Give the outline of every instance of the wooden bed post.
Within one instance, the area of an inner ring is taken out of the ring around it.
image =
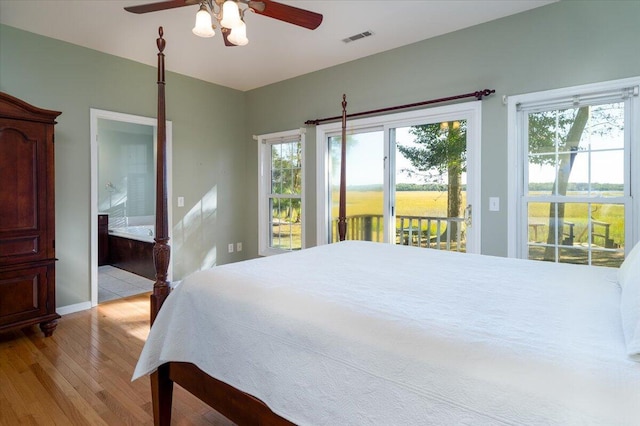
[[[157,370],[150,374],[154,425],[169,426],[171,423],[173,387],[174,382],[179,384],[185,389],[237,424],[255,424],[293,426],[291,422],[276,414],[262,401],[240,390],[209,376],[193,364],[180,362],[168,362],[159,366]],[[163,28],[159,26],[159,36],[157,40],[158,54],[158,108],[156,204],[156,234],[153,255],[156,277],[153,292],[150,297],[151,305],[151,324],[153,324],[162,305],[170,292],[167,274],[170,256],[170,251],[168,234],[166,164],[166,140],[164,50],[166,42],[163,38]],[[346,106],[345,100],[342,108]]]
[[[347,142],[346,137],[346,109],[347,103],[346,98],[346,94],[343,94],[342,107],[342,129],[341,152],[341,168],[340,177],[339,210],[338,225],[339,241],[344,241],[346,238],[347,227],[346,216],[346,146]]]
[[[168,244],[168,222],[166,168],[166,128],[165,97],[164,50],[166,43],[163,37],[163,28],[159,26],[159,37],[156,41],[158,49],[158,67],[157,124],[157,159],[155,244],[153,250],[153,258],[156,275],[156,279],[150,299],[151,308],[149,314],[152,325],[163,303],[169,294],[170,288],[167,279],[168,268],[170,257],[170,248]],[[171,421],[173,383],[169,377],[169,365],[164,365],[159,367],[157,371],[151,374],[151,385],[154,420],[154,425],[169,425]]]
[[[155,372],[150,375],[152,395],[152,400],[154,425],[159,426],[170,425],[171,421],[172,400],[173,390],[173,383],[169,377],[169,364],[162,364]]]
[[[153,258],[156,274],[156,279],[151,297],[151,325],[170,291],[167,274],[170,256],[170,251],[168,233],[167,188],[166,175],[166,129],[165,96],[164,50],[166,43],[163,37],[163,28],[159,26],[159,37],[156,41],[158,49],[158,79],[157,83],[158,89],[157,122],[157,168],[156,191],[156,205],[155,244],[153,250]]]

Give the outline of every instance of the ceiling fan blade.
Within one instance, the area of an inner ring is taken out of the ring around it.
[[[269,0],[261,0],[257,1],[249,1],[248,4],[251,9],[256,13],[286,22],[313,30],[317,28],[321,23],[323,19],[323,15],[318,13],[306,10]]]
[[[129,12],[139,14],[158,11],[176,8],[186,6],[198,4],[201,2],[198,0],[168,0],[164,1],[134,6],[125,7],[124,9]]]

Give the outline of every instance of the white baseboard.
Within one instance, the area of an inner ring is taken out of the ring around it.
[[[92,306],[90,301],[86,301],[88,302],[83,302],[71,305],[63,306],[64,307],[59,307],[56,309],[57,313],[61,315],[65,315],[85,310],[91,309]]]

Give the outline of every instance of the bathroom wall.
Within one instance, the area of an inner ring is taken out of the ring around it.
[[[98,126],[98,212],[109,214],[110,227],[146,224],[154,224],[155,210],[155,184],[154,126],[105,119],[99,118]],[[126,218],[133,218],[132,223]]]

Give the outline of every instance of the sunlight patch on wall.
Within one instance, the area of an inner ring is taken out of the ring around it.
[[[181,279],[186,275],[195,271],[215,266],[217,262],[217,251],[215,246],[217,217],[217,199],[218,195],[217,186],[213,186],[210,190],[203,195],[190,209],[185,215],[183,219],[176,224],[173,231],[173,241],[174,253],[180,253],[180,256],[174,259],[174,280]]]
[[[217,247],[213,246],[205,256],[203,260],[200,268],[201,270],[208,269],[216,265],[217,259]]]

